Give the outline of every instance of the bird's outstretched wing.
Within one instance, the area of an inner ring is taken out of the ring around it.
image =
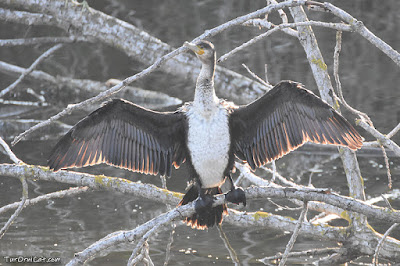
[[[284,81],[276,85],[273,89],[257,100],[247,105],[234,110],[230,117],[232,132],[233,151],[237,157],[248,162],[252,170],[268,162],[279,158],[309,141],[316,143],[340,145],[355,150],[362,146],[362,138],[349,122],[326,103],[298,83],[289,81]]]
[[[124,100],[115,99],[110,101],[77,123],[66,135],[61,138],[52,151],[48,161],[48,166],[56,171],[62,168],[79,167],[104,163],[142,173],[153,174],[170,175],[172,166],[178,167],[186,159],[186,152],[184,142],[184,124],[185,116],[180,112],[157,112],[146,109]]]

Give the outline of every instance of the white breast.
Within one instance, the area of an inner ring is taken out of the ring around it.
[[[188,147],[191,154],[192,163],[202,183],[202,188],[209,188],[218,186],[222,184],[224,180],[224,171],[228,164],[230,141],[228,115],[227,110],[221,107],[217,107],[211,112],[206,114],[198,111],[192,106],[187,113],[189,126],[188,133]]]

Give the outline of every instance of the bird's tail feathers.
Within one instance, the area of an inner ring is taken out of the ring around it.
[[[220,225],[223,219],[223,215],[228,215],[226,203],[218,206],[214,207],[205,208],[200,211],[198,211],[191,216],[184,219],[185,223],[195,229],[199,229],[203,230],[213,226],[216,224]],[[199,194],[199,189],[201,189],[197,185],[193,184],[186,193],[183,198],[180,202],[178,206],[187,204],[197,199]],[[222,194],[221,187],[215,187],[213,188],[202,189],[204,194],[214,195],[218,194]]]

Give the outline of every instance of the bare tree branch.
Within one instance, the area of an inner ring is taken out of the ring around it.
[[[389,139],[393,137],[400,129],[400,122],[392,131],[387,134],[387,138],[389,138]]]
[[[165,203],[177,204],[183,194],[159,188],[152,185],[134,182],[121,178],[102,176],[104,175],[94,175],[65,171],[52,172],[46,167],[23,165],[0,164],[0,175],[16,177],[23,176],[27,178],[34,178],[39,180],[52,181],[77,185],[82,186],[88,186],[88,188],[116,191],[124,193],[133,194],[140,197],[149,198]],[[276,199],[280,198],[297,199],[303,201],[321,201],[348,211],[356,212],[376,219],[394,223],[400,221],[400,211],[390,211],[386,208],[370,205],[360,200],[355,200],[350,197],[343,196],[333,193],[328,189],[314,189],[305,187],[301,188],[267,187],[250,187],[245,189],[247,199],[266,198],[270,197]],[[225,201],[222,200],[221,204]]]
[[[281,260],[279,263],[279,266],[283,266],[285,265],[290,252],[292,249],[299,233],[300,231],[301,226],[306,216],[308,208],[307,203],[308,202],[304,202],[304,205],[301,213],[297,222],[296,226],[290,239],[287,245]]]
[[[322,99],[326,101],[338,111],[339,111],[339,107],[337,103],[335,105],[333,99],[329,93],[334,91],[332,86],[325,62],[318,46],[316,38],[313,31],[310,26],[298,26],[299,36],[298,38],[305,51]],[[346,174],[350,195],[356,199],[365,200],[363,180],[362,179],[357,159],[354,152],[347,148],[340,147],[339,151]],[[297,7],[289,8],[295,22],[303,22],[308,20],[303,8],[301,6]],[[355,228],[364,227],[366,224],[366,220],[364,216],[356,214],[349,214],[352,220],[352,224]]]
[[[317,6],[322,7],[322,9],[314,9],[320,11],[329,12],[340,18],[352,26],[353,30],[362,36],[370,42],[384,53],[390,58],[400,67],[400,54],[389,45],[380,39],[364,26],[363,22],[358,20],[343,10],[337,7],[330,3],[324,2],[326,3],[316,3]]]
[[[373,127],[372,127],[368,124],[365,122],[361,120],[358,120],[357,123],[363,128],[367,131],[378,140],[379,143],[385,146],[391,150],[397,155],[400,156],[400,147],[393,141],[386,136],[381,133]]]
[[[49,49],[45,52],[39,57],[35,60],[33,64],[21,75],[15,82],[10,85],[5,89],[0,92],[0,97],[2,97],[7,93],[14,89],[25,77],[26,76],[35,69],[38,65],[40,63],[52,54],[63,46],[63,44],[58,44]]]
[[[291,252],[288,257],[298,257],[305,256],[309,257],[310,256],[327,255],[332,254],[338,251],[341,248],[325,248],[323,249],[315,249],[297,252]],[[269,263],[268,262],[268,261],[281,259],[282,258],[282,254],[280,252],[279,254],[272,256],[266,257],[258,260],[265,264]]]
[[[12,151],[6,142],[0,137],[0,144],[3,148],[9,157],[15,164],[19,164],[22,163],[22,159],[21,161]]]
[[[245,49],[259,41],[269,36],[273,33],[281,30],[293,27],[302,26],[318,26],[330,28],[335,29],[348,29],[342,25],[345,24],[333,23],[328,23],[316,21],[303,21],[305,22],[288,23],[276,25],[272,25],[273,28],[261,34],[246,42],[235,48],[229,52],[221,56],[218,60],[218,62],[223,62],[230,57],[240,51]],[[251,25],[260,25],[262,22],[255,24],[249,20],[246,25],[251,23]],[[297,35],[289,34],[292,36],[297,37]],[[347,28],[350,30],[350,27]]]
[[[339,152],[341,156],[350,190],[350,197],[341,196],[326,188],[318,189],[304,187],[286,179],[274,170],[266,168],[283,186],[267,181],[253,174],[244,165],[237,163],[236,166],[241,172],[239,180],[247,180],[259,186],[246,188],[245,192],[248,199],[286,199],[298,205],[307,202],[308,209],[323,212],[312,222],[304,221],[306,207],[302,212],[298,221],[294,221],[292,218],[266,212],[241,212],[229,209],[229,216],[225,217],[224,222],[239,226],[266,228],[277,230],[294,232],[281,262],[285,263],[286,257],[298,254],[290,251],[298,232],[302,235],[315,239],[331,240],[343,243],[341,249],[336,249],[330,259],[335,262],[346,262],[362,255],[374,256],[374,262],[378,264],[378,256],[396,262],[400,262],[399,247],[400,241],[387,236],[400,221],[400,212],[392,209],[374,206],[378,199],[365,200],[363,183],[355,154],[340,147]],[[139,73],[120,82],[108,90],[94,92],[97,96],[64,110],[43,123],[37,124],[37,129],[73,111],[110,96],[123,88],[129,83],[139,79],[160,68],[166,73],[197,79],[198,72],[192,70],[198,63],[193,57],[183,53],[185,49],[181,47],[174,50],[168,45],[131,25],[88,7],[82,8],[62,0],[44,0],[39,4],[34,0],[0,0],[0,4],[5,8],[0,8],[0,20],[31,25],[40,25],[53,26],[64,30],[64,34],[71,34],[71,37],[53,37],[7,40],[0,40],[0,46],[21,45],[31,45],[37,43],[53,43],[57,40],[67,43],[77,40],[99,42],[116,48],[145,64],[154,63]],[[321,3],[310,1],[286,1],[279,3],[271,0],[272,5],[239,17],[206,31],[193,41],[214,36],[234,26],[251,25],[271,29],[232,51],[233,53],[276,31],[281,30],[292,36],[297,37],[303,46],[322,97],[339,111],[338,99],[332,98],[333,90],[324,60],[320,52],[314,35],[310,26],[321,26],[343,31],[355,31],[382,50],[397,64],[400,65],[400,55],[388,45],[371,33],[364,25],[342,10],[328,3]],[[0,164],[0,175],[18,178],[22,181],[22,200],[2,207],[0,213],[17,208],[16,213],[7,221],[9,225],[25,206],[59,195],[74,195],[91,189],[117,191],[174,205],[180,200],[182,194],[153,186],[128,181],[124,179],[63,171],[54,173],[42,166]],[[175,208],[132,230],[112,233],[78,253],[68,265],[77,265],[89,260],[101,251],[113,248],[116,244],[134,242],[132,255],[128,265],[139,261],[152,265],[147,241],[149,237],[164,226],[182,217],[194,213],[194,208],[191,204]],[[225,69],[217,67],[217,75],[220,79],[216,85],[221,89],[222,95],[239,103],[246,103],[264,92],[265,86]],[[72,184],[86,187],[72,192],[66,191],[54,192],[28,201],[26,180],[30,178]],[[400,148],[390,138],[396,134],[400,128],[400,123],[386,137],[364,121],[359,121],[360,125],[379,140],[365,145],[384,145],[400,156]],[[332,13],[349,24],[314,21],[309,21],[302,8],[303,5]],[[337,40],[334,58],[334,73],[338,89],[338,94],[343,104],[347,105],[340,89],[339,64],[340,40]],[[377,233],[368,225],[366,218],[394,223],[384,236]],[[61,80],[44,72],[32,70],[25,78],[32,78],[56,84]],[[350,222],[349,227],[340,227],[323,224],[314,224],[315,221],[325,223],[332,219],[328,214],[333,214]],[[28,70],[0,62],[0,71],[6,65],[4,72],[21,75]],[[267,21],[268,14],[277,10],[284,23],[277,26]],[[289,6],[295,23],[289,23],[285,13],[282,9]],[[225,203],[224,195],[215,198],[215,205]],[[7,153],[16,164],[20,163],[8,147]],[[324,254],[332,254],[328,251],[320,252]],[[397,192],[393,190],[391,195],[395,196]],[[88,20],[94,23],[81,23]],[[289,27],[297,27],[296,31]],[[327,258],[319,262],[327,262]],[[69,82],[74,79],[65,79]],[[26,11],[13,10],[22,9]]]
[[[125,79],[118,84],[94,97],[88,99],[75,105],[68,107],[59,113],[53,116],[47,120],[40,123],[34,126],[33,127],[17,136],[12,143],[13,146],[17,143],[27,135],[36,130],[51,123],[56,120],[70,113],[74,110],[81,109],[87,106],[103,99],[117,92],[126,86],[134,81],[143,77],[151,73],[166,61],[170,59],[181,52],[185,49],[182,47],[175,50],[162,57],[153,64],[141,72],[134,75]]]
[[[334,76],[336,84],[336,90],[340,100],[343,106],[353,113],[357,115],[366,121],[371,125],[373,124],[370,118],[366,114],[355,109],[350,106],[345,100],[343,94],[340,80],[339,75],[339,55],[341,51],[342,35],[342,31],[337,31],[336,36],[336,43],[334,53]]]
[[[5,21],[19,23],[28,25],[32,26],[33,25],[53,25],[54,17],[52,16],[43,14],[20,11],[12,10],[8,9],[0,8],[0,19]]]
[[[19,179],[22,185],[22,197],[21,202],[20,202],[18,207],[13,214],[5,224],[0,230],[0,241],[8,229],[22,211],[25,205],[26,201],[28,197],[28,185],[26,181],[26,177],[21,175]]]
[[[90,96],[94,96],[110,88],[110,85],[116,85],[122,81],[114,79],[106,82],[102,82],[86,79],[76,79],[68,77],[58,76],[54,76],[42,71],[34,70],[26,76],[26,78],[34,81],[52,84],[56,89],[63,90],[69,89],[69,94],[77,94],[79,98]],[[152,91],[130,86],[127,86],[124,91],[120,92],[117,96],[136,102],[145,101],[147,107],[158,108],[168,106],[181,104],[182,102],[180,99],[173,97],[161,92]],[[23,74],[27,69],[4,62],[0,61],[0,72],[2,72],[14,76]]]
[[[0,40],[0,47],[24,46],[26,46],[40,44],[57,43],[55,44],[64,43],[71,43],[79,41],[86,41],[86,39],[82,37],[77,37],[72,36],[68,37],[38,37],[34,38],[14,39],[8,39]]]
[[[383,145],[381,145],[382,152],[385,163],[386,171],[387,169],[388,185],[389,189],[393,188],[392,187],[392,180],[390,168],[389,160],[385,149]]]
[[[219,235],[223,242],[225,246],[229,253],[230,257],[232,261],[235,266],[240,266],[240,261],[236,252],[231,245],[228,238],[223,230],[222,226],[221,225],[217,225],[217,230],[218,228]]]
[[[74,258],[67,264],[68,266],[79,265],[87,261],[100,251],[114,246],[117,244],[127,242],[133,242],[140,238],[144,235],[150,230],[155,227],[159,227],[166,224],[179,217],[190,215],[190,213],[193,213],[194,207],[194,202],[186,205],[180,206],[141,225],[132,230],[128,231],[124,231],[113,233],[94,243],[83,251],[76,254]]]
[[[250,75],[261,83],[265,85],[268,89],[272,89],[272,85],[267,83],[267,82],[262,79],[259,77],[253,72],[244,64],[241,65],[247,70],[247,71]]]
[[[388,229],[382,237],[377,246],[375,250],[375,255],[374,253],[373,259],[372,261],[374,265],[378,265],[378,259],[380,250],[383,243],[387,237],[399,224],[397,223],[395,223]]]
[[[90,190],[88,187],[78,187],[74,188],[69,188],[69,189],[45,194],[31,199],[27,199],[24,205],[24,207],[25,207],[36,204],[43,201],[56,198],[62,198],[66,196],[73,196],[86,192]],[[0,208],[0,215],[10,210],[18,208],[21,204],[21,202],[16,202],[4,206]]]
[[[63,0],[43,0],[39,6],[35,0],[18,0],[11,2],[1,0],[0,2],[11,8],[21,8],[45,14],[50,17],[40,25],[50,25],[60,28],[76,37],[82,37],[94,42],[100,42],[120,50],[129,56],[147,65],[151,62],[155,62],[174,49],[167,44],[130,24],[105,14],[92,8],[88,8],[89,12],[82,11],[81,8],[71,5],[67,5],[67,2]],[[255,99],[264,92],[263,86],[256,82],[234,72],[221,67],[217,67],[215,83],[222,97],[229,98],[239,103],[247,103]],[[163,64],[157,64],[157,68],[159,68],[166,73],[186,78],[190,78],[195,81],[199,72],[192,69],[198,69],[198,61],[190,54],[182,53],[182,47],[177,54],[174,51],[174,60],[163,60]],[[200,36],[200,39],[208,38],[217,34],[220,32],[240,23],[235,20],[231,22],[225,23],[216,30],[211,30]],[[252,15],[255,17],[264,12],[272,12],[274,8],[269,7]],[[297,5],[296,1],[286,1],[278,6]],[[7,20],[8,17],[4,18],[0,11],[0,20]],[[25,12],[24,15],[28,17],[33,13]],[[82,21],[89,21],[92,23],[82,23]],[[247,88],[245,92],[241,92],[243,88]],[[242,21],[247,20],[244,17]],[[20,23],[24,23],[22,19]],[[307,1],[300,1],[304,3]]]

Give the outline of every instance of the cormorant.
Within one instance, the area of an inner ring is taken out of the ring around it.
[[[193,216],[185,218],[185,222],[194,228],[203,229],[222,222],[223,214],[227,212],[226,204],[211,208],[213,195],[222,193],[220,186],[227,180],[231,183],[231,189],[226,195],[227,200],[237,204],[246,202],[244,191],[234,185],[231,178],[235,157],[247,162],[253,170],[294,150],[308,141],[316,143],[339,145],[355,150],[362,146],[362,138],[349,122],[322,100],[298,83],[290,81],[282,81],[264,95],[250,104],[239,107],[218,98],[214,89],[214,76],[216,61],[216,54],[213,44],[207,41],[201,41],[196,44],[185,42],[185,46],[193,51],[202,64],[201,70],[197,80],[193,102],[187,103],[175,112],[158,112],[147,109],[121,99],[111,100],[81,120],[62,137],[52,151],[48,161],[48,166],[56,171],[63,168],[76,167],[105,163],[137,172],[170,176],[172,165],[177,168],[184,162],[189,165],[189,178],[194,181],[179,204],[183,205],[196,200],[196,212]]]

